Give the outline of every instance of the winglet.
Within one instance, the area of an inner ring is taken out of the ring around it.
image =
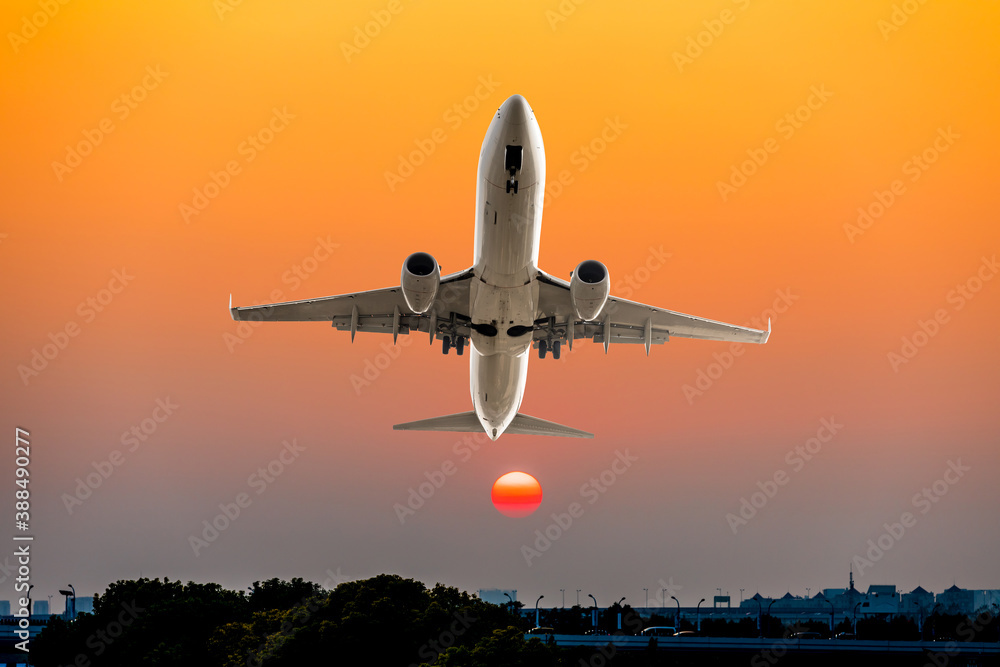
[[[238,314],[238,309],[232,306],[232,294],[230,294],[229,301],[229,309],[231,317],[234,321],[240,321],[239,312]]]
[[[761,341],[761,344],[766,344],[768,340],[771,333],[771,319],[769,316],[768,322],[768,326],[767,331],[763,337]]]

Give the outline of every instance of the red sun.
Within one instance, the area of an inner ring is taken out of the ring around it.
[[[524,472],[515,471],[506,474],[497,479],[492,488],[492,501],[497,510],[505,516],[518,518],[530,515],[540,506],[542,499],[542,490],[538,481],[532,476]]]

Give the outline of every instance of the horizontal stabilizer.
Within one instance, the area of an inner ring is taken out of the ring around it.
[[[483,427],[475,412],[470,411],[450,415],[393,425],[393,430],[435,431],[440,432],[483,432]],[[517,414],[504,433],[529,435],[541,435],[584,438],[593,438],[593,434],[541,419],[521,414]]]
[[[483,427],[475,412],[471,411],[439,417],[393,425],[393,430],[439,431],[444,432],[483,432]]]
[[[593,438],[594,434],[542,419],[521,414],[517,414],[504,433],[534,435],[543,435],[584,438]]]

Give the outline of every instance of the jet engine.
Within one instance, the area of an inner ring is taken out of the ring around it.
[[[610,290],[610,280],[608,270],[604,264],[595,260],[587,260],[580,263],[573,272],[570,283],[571,300],[576,316],[582,320],[591,321],[598,317],[609,296]]]
[[[417,252],[408,256],[404,261],[401,274],[401,287],[404,298],[409,309],[417,314],[422,314],[428,311],[434,303],[440,283],[440,268],[434,257],[427,253]]]

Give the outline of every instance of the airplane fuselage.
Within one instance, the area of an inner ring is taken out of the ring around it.
[[[516,416],[523,397],[538,300],[537,268],[545,179],[545,154],[539,126],[523,97],[515,95],[505,101],[492,120],[483,143],[478,169],[477,180],[474,275],[470,290],[470,309],[472,324],[470,359],[470,383],[474,409],[487,433],[495,440]]]

